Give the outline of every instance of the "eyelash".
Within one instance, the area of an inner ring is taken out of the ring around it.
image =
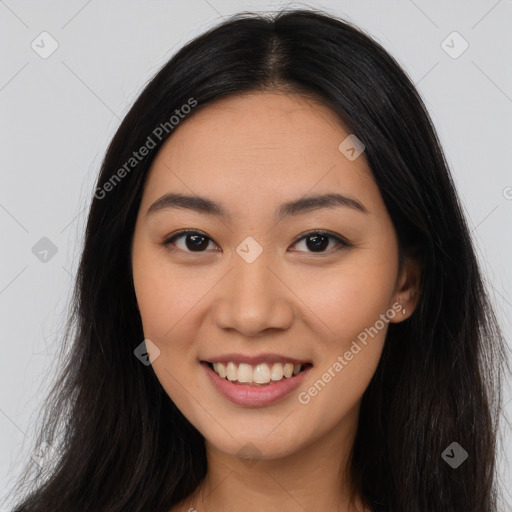
[[[338,247],[325,251],[316,252],[312,251],[297,251],[300,252],[305,252],[311,254],[316,254],[318,255],[327,254],[351,247],[351,244],[345,240],[325,230],[313,230],[315,231],[310,231],[301,235],[292,245],[294,245],[303,240],[315,235],[322,235],[327,237],[336,241]],[[213,242],[213,240],[205,234],[197,230],[182,230],[165,239],[162,244],[165,248],[170,249],[169,246],[174,244],[175,240],[185,235],[192,234],[199,235]],[[196,251],[182,250],[185,252],[190,254],[207,252],[205,251]]]

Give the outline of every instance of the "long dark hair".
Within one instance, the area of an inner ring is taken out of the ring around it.
[[[58,449],[58,457],[47,465],[47,475],[35,474],[16,512],[166,511],[196,489],[207,473],[204,439],[167,396],[150,366],[143,365],[132,353],[144,338],[132,281],[131,242],[146,175],[161,144],[172,135],[173,125],[220,97],[248,92],[275,90],[315,97],[331,108],[365,146],[365,156],[396,228],[402,255],[414,248],[422,263],[421,297],[417,309],[407,321],[390,325],[380,364],[362,400],[359,426],[350,463],[355,482],[366,504],[374,509],[382,504],[394,512],[490,512],[497,509],[496,465],[495,461],[505,345],[486,293],[468,230],[436,132],[418,92],[395,60],[377,43],[352,24],[317,10],[293,10],[270,14],[240,13],[188,43],[149,82],[122,122],[107,151],[90,208],[83,251],[77,275],[66,339],[73,342],[61,373],[47,401],[37,445],[47,442]],[[468,459],[455,470],[441,455],[454,441],[468,453]],[[129,159],[143,146],[149,147],[148,136],[152,141],[149,154],[135,163]],[[19,488],[27,488],[32,466],[28,467]]]

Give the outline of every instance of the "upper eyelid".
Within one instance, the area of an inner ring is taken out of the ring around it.
[[[292,245],[294,245],[300,241],[304,238],[317,234],[327,236],[337,241],[338,245],[344,246],[348,246],[351,244],[339,235],[337,235],[326,230],[318,229],[316,230],[310,230],[304,233],[298,235]],[[186,230],[179,231],[168,237],[166,237],[163,243],[164,245],[169,244],[174,240],[182,236],[189,234],[198,234],[203,236],[207,238],[211,241],[218,245],[213,239],[205,233],[199,230],[195,229],[184,229]],[[195,252],[193,251],[187,251],[190,252]],[[200,252],[205,252],[203,251],[197,251]]]

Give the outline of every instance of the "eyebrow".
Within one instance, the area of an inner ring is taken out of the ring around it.
[[[370,213],[363,204],[354,198],[342,194],[334,193],[317,195],[299,199],[282,204],[276,212],[276,219],[280,220],[285,217],[298,215],[312,210],[324,208],[332,208],[342,206],[350,208],[363,213]],[[186,209],[214,216],[230,219],[231,215],[223,206],[205,197],[194,195],[187,195],[176,193],[168,193],[156,200],[148,209],[146,215],[148,215],[170,209]]]

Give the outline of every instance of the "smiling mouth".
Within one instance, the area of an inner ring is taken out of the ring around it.
[[[258,387],[259,386],[268,386],[293,377],[306,370],[312,367],[312,363],[297,364],[286,362],[262,363],[254,365],[243,363],[237,363],[233,361],[211,363],[205,360],[204,364],[206,364],[220,377],[234,384],[240,384]]]

